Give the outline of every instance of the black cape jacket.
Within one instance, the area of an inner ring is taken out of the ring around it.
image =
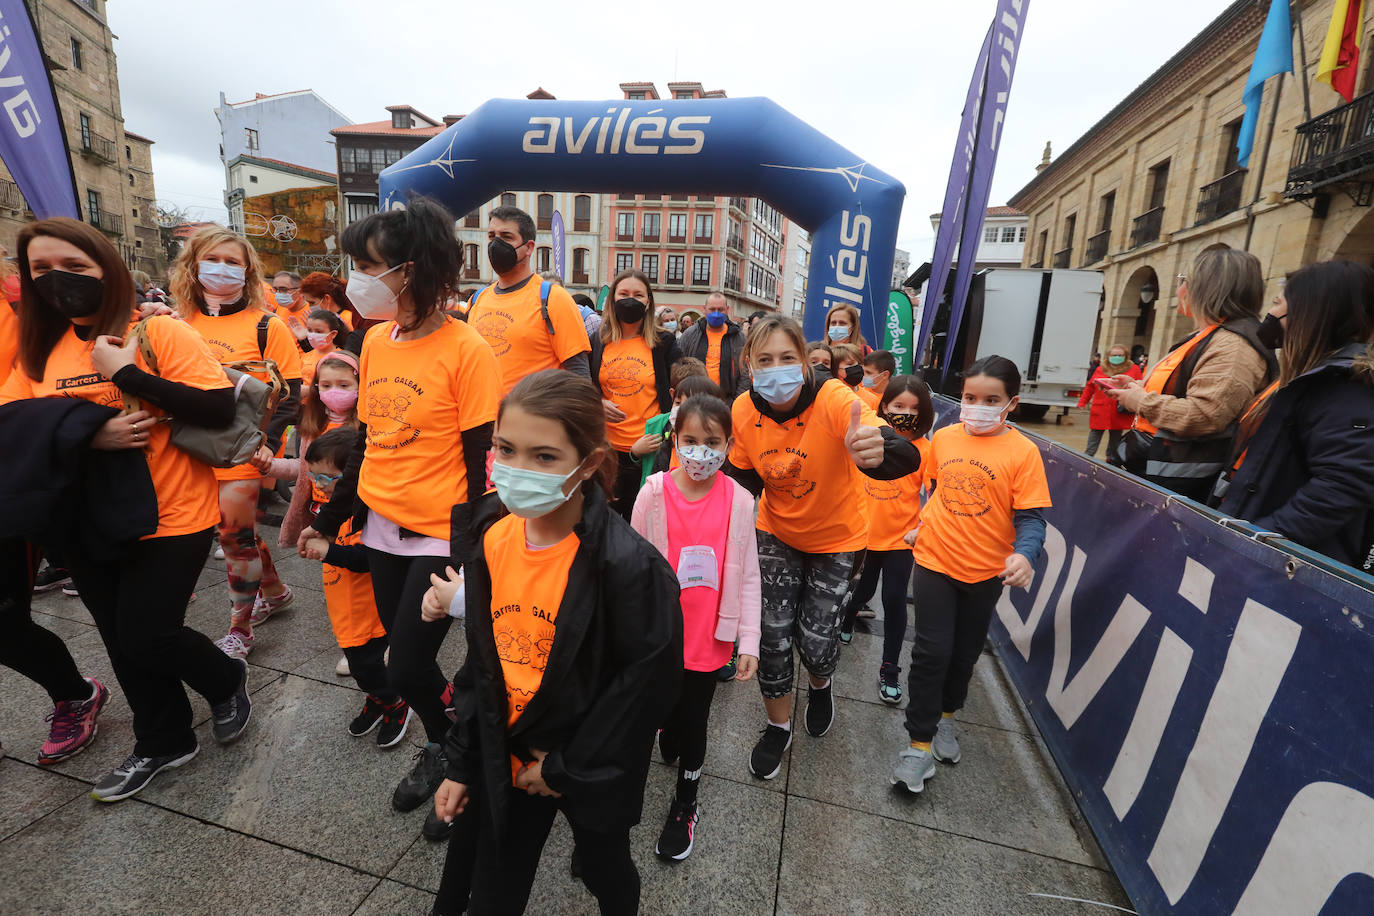
[[[1264,419],[1248,442],[1245,460],[1232,479],[1219,506],[1221,511],[1271,531],[1346,564],[1371,572],[1371,540],[1374,536],[1374,387],[1354,376],[1353,368],[1362,361],[1366,372],[1374,371],[1365,344],[1350,344],[1320,366],[1300,376],[1273,394]]]
[[[491,624],[491,578],[482,547],[483,535],[506,511],[493,493],[453,508],[451,539],[453,561],[464,565],[468,645],[465,663],[455,678],[454,707],[457,717],[446,741],[447,777],[486,793],[497,839],[504,832],[506,787],[511,783],[511,756],[530,762],[530,748],[548,751],[541,770],[548,787],[561,794],[560,806],[568,819],[601,831],[639,823],[654,734],[677,702],[683,670],[682,614],[678,579],[662,555],[610,509],[602,489],[590,483],[581,520],[573,529],[579,540],[556,621],[556,631],[541,685],[514,726],[508,729],[508,696]]]

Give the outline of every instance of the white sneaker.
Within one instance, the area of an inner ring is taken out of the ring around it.
[[[256,627],[264,623],[275,614],[291,605],[295,594],[287,585],[282,594],[274,598],[268,598],[260,592],[255,598],[253,610],[250,615],[250,622],[252,626]]]
[[[212,558],[218,561],[223,561],[225,558],[223,547],[217,544],[214,549]]]
[[[229,657],[239,659],[246,659],[252,649],[254,640],[251,636],[245,638],[241,633],[235,631],[231,631],[223,637],[215,642],[215,645]]]
[[[337,663],[335,669],[335,674],[340,677],[347,677],[351,675],[350,665],[346,656],[342,656]]]

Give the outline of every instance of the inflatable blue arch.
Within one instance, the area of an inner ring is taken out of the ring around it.
[[[455,215],[467,214],[505,190],[686,193],[760,197],[813,235],[804,325],[809,339],[822,336],[825,313],[836,303],[850,303],[860,308],[865,339],[877,342],[887,302],[897,232],[905,190],[902,184],[765,98],[615,101],[490,100],[380,174],[382,207],[403,206],[409,192],[421,193],[443,202]]]

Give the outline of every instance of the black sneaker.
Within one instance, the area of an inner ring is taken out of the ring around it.
[[[680,756],[680,746],[676,737],[667,729],[660,729],[658,733],[658,745],[664,763],[671,765],[676,765]]]
[[[448,840],[452,834],[453,822],[446,822],[439,818],[432,804],[422,827],[422,836],[427,840],[434,842],[439,842]]]
[[[361,711],[351,722],[348,727],[349,734],[354,737],[362,737],[368,734],[382,722],[386,706],[370,694],[365,696],[364,704]]]
[[[140,791],[162,770],[181,766],[195,757],[199,749],[197,745],[185,754],[148,757],[132,754],[121,764],[97,782],[90,794],[93,799],[102,802],[115,802],[129,797]]]
[[[727,682],[735,679],[737,672],[737,655],[732,655],[730,661],[716,671],[717,679],[722,682]]]
[[[808,699],[805,714],[805,725],[808,735],[818,738],[824,736],[830,729],[834,720],[834,709],[831,684],[823,688],[808,687]]]
[[[661,858],[672,861],[680,861],[689,857],[694,845],[694,832],[699,816],[698,805],[683,803],[675,798],[671,804],[668,816],[655,848],[655,853]]]
[[[394,793],[392,803],[395,810],[405,812],[415,810],[434,794],[444,777],[447,764],[440,745],[436,743],[428,743],[415,755],[416,763],[411,772],[401,780]]]
[[[71,576],[67,569],[46,565],[36,575],[33,589],[34,593],[44,593],[57,588],[71,581]]]
[[[211,705],[212,717],[212,733],[216,741],[223,745],[231,744],[239,738],[249,722],[252,704],[247,691],[248,671],[249,666],[246,660],[240,658],[231,660],[237,665],[241,666],[242,670],[239,686],[231,697],[222,702]]]
[[[377,746],[381,748],[390,748],[400,743],[403,738],[414,715],[413,710],[403,701],[398,701],[393,706],[385,708],[381,724],[376,740]]]
[[[790,746],[792,738],[792,731],[769,723],[763,731],[750,756],[749,765],[750,772],[757,777],[767,780],[775,778],[781,769],[783,756]]]

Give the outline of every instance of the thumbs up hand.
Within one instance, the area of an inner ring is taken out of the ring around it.
[[[872,468],[882,464],[884,449],[882,434],[878,427],[861,425],[862,405],[857,399],[851,405],[849,426],[845,438],[845,446],[857,466],[861,468]]]

